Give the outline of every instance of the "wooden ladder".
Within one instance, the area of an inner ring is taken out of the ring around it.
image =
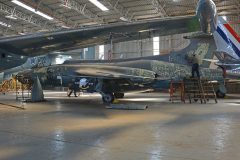
[[[181,101],[185,103],[184,94],[184,88],[183,81],[171,81],[170,86],[170,91],[169,89],[170,96],[170,100],[173,104],[174,102],[175,101]]]
[[[194,102],[193,101],[197,102],[199,99],[201,103],[207,103],[207,100],[208,102],[210,98],[214,98],[216,104],[217,102],[217,100],[213,85],[210,81],[204,78],[201,79],[197,78],[185,78],[184,81],[184,99],[188,98],[190,103]]]
[[[214,99],[215,103],[219,102],[217,101],[217,97],[215,92],[213,83],[210,81],[206,79],[202,79],[201,82],[203,88],[204,94],[205,97],[208,102],[211,98]]]

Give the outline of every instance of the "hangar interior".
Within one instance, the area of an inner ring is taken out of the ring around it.
[[[74,0],[26,0],[20,1],[40,10],[54,19],[49,20],[41,16],[39,16],[8,0],[1,0],[0,5],[0,13],[1,11],[0,19],[2,23],[0,32],[1,36],[19,35],[28,33],[32,33],[44,31],[50,31],[74,28],[82,28],[92,26],[113,24],[114,23],[130,23],[152,19],[161,19],[182,16],[195,15],[196,10],[197,0],[192,1],[186,0],[170,0],[172,1],[161,0],[102,0],[101,3],[107,7],[108,11],[103,11],[87,0],[78,1]],[[171,51],[180,49],[186,46],[189,41],[182,38],[191,32],[186,34],[180,35],[163,36],[159,38],[155,37],[155,41],[152,37],[148,39],[140,39],[136,41],[118,43],[113,45],[113,54],[112,58],[125,58],[145,56],[149,56],[155,54],[165,54]],[[238,34],[240,34],[239,21],[239,9],[240,5],[237,0],[220,0],[215,1],[219,15],[224,16]],[[95,46],[94,49],[89,49],[73,51],[74,52],[80,52],[80,58],[87,59],[108,59],[108,51],[111,47],[109,45],[105,45],[104,49],[101,49],[99,57],[99,46]],[[156,47],[153,46],[154,42]]]
[[[231,90],[233,94],[228,94],[225,99],[207,99],[206,104],[195,98],[193,102],[182,102],[178,100],[170,102],[169,92],[153,92],[149,91],[128,93],[122,98],[111,104],[103,103],[100,94],[79,92],[79,97],[68,96],[64,88],[52,88],[44,91],[45,101],[34,103],[28,102],[23,99],[18,99],[18,95],[26,95],[30,93],[22,90],[17,90],[18,85],[14,83],[15,90],[0,94],[0,159],[7,160],[41,160],[45,159],[54,160],[153,160],[235,160],[240,159],[240,138],[239,134],[240,128],[240,84],[234,85]],[[138,22],[159,19],[169,19],[181,16],[195,16],[198,0],[98,0],[96,5],[96,0],[0,0],[0,40],[8,37],[25,35],[46,32],[50,32],[107,25]],[[55,51],[55,64],[62,64],[64,59],[64,54],[66,59],[99,60],[123,59],[156,55],[166,55],[172,51],[177,51],[186,47],[190,40],[182,38],[193,34],[189,33],[153,37],[149,31],[149,38],[123,42],[118,43],[92,46],[87,48],[82,48],[61,52]],[[237,33],[240,34],[240,0],[213,0],[216,4],[219,15],[224,17]],[[34,9],[23,7],[22,3]],[[4,74],[0,72],[0,81]],[[112,48],[112,55],[108,53]],[[20,66],[20,70],[24,70],[24,67]],[[8,70],[4,73],[13,73]]]

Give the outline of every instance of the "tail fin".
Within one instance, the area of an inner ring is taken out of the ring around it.
[[[172,51],[168,56],[170,60],[170,62],[180,64],[187,65],[191,65],[193,55],[196,55],[198,58],[202,68],[209,68],[212,62],[210,61],[206,61],[206,59],[213,59],[214,57],[214,53],[216,50],[216,46],[213,37],[214,36],[207,36],[200,36],[192,38],[190,36],[190,41],[188,46],[178,51]],[[167,61],[167,59],[164,60]]]
[[[240,38],[238,35],[229,24],[225,21],[223,17],[218,17],[218,24],[217,29],[213,34],[217,48],[218,53],[219,52],[223,52],[227,53],[227,54],[235,59],[240,59]]]

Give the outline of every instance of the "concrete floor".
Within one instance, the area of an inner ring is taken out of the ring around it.
[[[19,102],[15,102],[13,95],[0,95],[0,102],[13,105],[24,106],[25,110],[14,108],[10,106],[0,105],[0,159],[5,160],[96,160],[184,160],[236,160],[240,159],[240,98],[220,100],[218,104],[212,102],[204,105],[198,104],[168,103],[168,94],[152,93],[141,93],[128,95],[120,103],[135,103],[146,104],[150,107],[146,110],[118,110],[106,109],[102,103],[100,97],[96,95],[86,95],[76,98],[67,98],[65,93],[57,92],[48,92],[44,95],[48,101],[40,103],[31,103],[23,104]]]

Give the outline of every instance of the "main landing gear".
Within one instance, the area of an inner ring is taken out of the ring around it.
[[[225,98],[226,94],[222,92],[219,90],[215,92],[217,93],[216,94],[217,98]]]
[[[113,102],[115,97],[114,97],[113,93],[103,93],[102,96],[102,101],[105,103],[112,103]]]
[[[102,99],[104,103],[112,103],[113,102],[115,98],[123,98],[124,97],[124,93],[114,93],[114,94],[110,92],[106,92],[108,93],[102,93],[101,96],[102,94]]]
[[[216,92],[216,96],[219,98],[224,98],[226,95],[227,91],[225,85],[221,84],[223,85],[219,85],[219,87],[217,91]]]

